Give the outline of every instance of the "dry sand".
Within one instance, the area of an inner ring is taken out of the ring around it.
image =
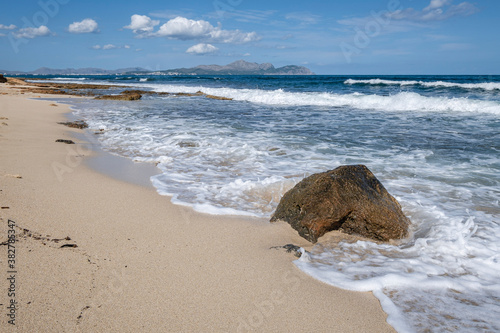
[[[16,89],[0,83],[0,207],[0,243],[7,240],[10,220],[15,222],[15,297],[8,296],[7,244],[0,247],[0,332],[246,332],[393,332],[378,301],[372,294],[346,291],[322,283],[307,276],[293,265],[294,255],[269,247],[291,243],[302,246],[311,246],[286,224],[271,224],[265,220],[203,215],[181,206],[172,205],[167,197],[158,195],[151,186],[135,185],[100,173],[81,162],[93,153],[78,129],[71,129],[58,124],[69,110],[68,106],[27,98],[39,95],[16,93]],[[12,297],[18,304],[14,326],[7,323],[8,303]],[[55,139],[73,139],[77,144],[55,143]]]

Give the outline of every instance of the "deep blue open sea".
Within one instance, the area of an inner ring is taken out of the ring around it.
[[[77,76],[49,77],[51,81],[122,85],[159,92],[201,92],[234,100],[214,100],[199,96],[144,96],[142,100],[132,102],[87,100],[75,102],[74,113],[87,121],[92,129],[102,129],[104,134],[97,136],[106,150],[139,162],[155,163],[162,172],[150,179],[160,194],[172,196],[172,201],[206,213],[245,215],[269,218],[285,191],[309,174],[330,170],[345,164],[365,164],[397,199],[412,222],[412,236],[401,244],[377,244],[370,242],[338,243],[319,242],[308,256],[294,262],[303,271],[322,281],[345,289],[374,292],[389,315],[388,322],[400,332],[500,332],[500,76],[146,76]]]

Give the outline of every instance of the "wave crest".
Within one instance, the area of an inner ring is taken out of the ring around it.
[[[286,106],[305,106],[346,107],[364,110],[391,111],[395,112],[402,111],[433,112],[472,112],[496,114],[500,114],[500,103],[493,101],[476,100],[463,97],[452,98],[442,97],[428,97],[412,92],[401,92],[393,95],[385,96],[372,94],[368,95],[360,93],[344,94],[321,92],[288,92],[281,89],[273,90],[249,89],[217,88],[170,85],[150,85],[156,92],[185,92],[194,93],[198,91],[202,91],[207,94],[226,97],[235,100],[269,105]]]
[[[401,86],[418,85],[425,87],[438,87],[451,88],[474,89],[481,89],[490,91],[495,90],[500,90],[500,83],[498,82],[469,83],[460,83],[441,81],[436,81],[428,82],[424,81],[408,80],[396,80],[374,79],[362,80],[348,79],[343,83],[349,85],[361,84],[370,85],[399,85]]]

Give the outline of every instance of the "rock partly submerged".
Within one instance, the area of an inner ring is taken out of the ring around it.
[[[143,91],[139,90],[126,90],[119,93],[121,94],[115,95],[103,95],[95,97],[95,99],[104,100],[120,100],[133,101],[138,100],[142,98]]]
[[[73,128],[84,129],[89,127],[87,123],[83,120],[78,120],[76,121],[62,122],[58,122],[58,124],[64,125],[68,127]],[[55,106],[57,106],[56,104]]]
[[[388,241],[394,239],[401,239],[408,236],[410,221],[403,213],[400,205],[394,197],[390,195],[381,183],[365,165],[350,165],[339,167],[333,170],[312,175],[304,179],[284,195],[271,219],[271,222],[282,220],[290,224],[304,238],[314,243],[324,234],[333,230],[339,230],[348,234],[353,234],[380,241]]]
[[[181,96],[189,97],[193,97],[200,96],[205,97],[210,99],[221,100],[232,100],[232,98],[222,97],[224,96],[218,96],[206,94],[198,90],[196,93],[183,93],[181,92],[177,93],[159,92],[139,90],[123,90],[120,94],[110,95],[103,95],[95,97],[95,99],[106,100],[126,100],[130,101],[137,100],[141,99],[143,95],[170,95],[178,97],[183,97]]]
[[[58,139],[54,142],[60,143],[71,144],[75,144],[75,142],[71,140],[63,139]]]
[[[38,78],[10,78],[6,78],[5,82],[12,85],[20,86],[22,93],[26,92],[40,94],[57,94],[64,95],[87,96],[94,96],[94,99],[103,100],[113,100],[136,101],[141,99],[144,95],[182,97],[203,97],[216,100],[228,101],[232,100],[232,98],[207,94],[201,91],[193,93],[183,92],[177,92],[173,93],[167,92],[160,92],[145,90],[124,90],[118,93],[112,94],[102,94],[102,90],[106,90],[120,88],[126,88],[126,86],[117,86],[93,84],[60,83],[56,82],[38,82]]]

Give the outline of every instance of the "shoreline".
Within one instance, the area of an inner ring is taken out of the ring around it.
[[[17,234],[18,308],[16,326],[17,330],[43,332],[56,331],[86,332],[91,331],[172,331],[279,332],[302,331],[333,332],[393,332],[378,301],[372,294],[342,290],[315,280],[295,267],[293,255],[269,247],[291,243],[306,247],[310,245],[285,223],[270,223],[262,219],[201,214],[189,208],[172,204],[169,197],[159,195],[154,188],[118,180],[92,169],[88,164],[89,156],[99,155],[90,151],[78,131],[59,124],[71,110],[62,104],[33,100],[38,94],[13,95],[15,88],[0,84],[0,97],[0,116],[7,125],[0,125],[0,176],[2,180],[1,197],[1,213],[0,243],[7,239],[7,220],[15,221]],[[77,145],[56,144],[55,139],[73,139]],[[8,302],[6,292],[1,292],[0,303]],[[13,328],[2,318],[0,328]]]

